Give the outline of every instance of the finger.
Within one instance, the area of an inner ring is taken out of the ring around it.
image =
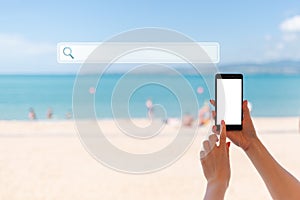
[[[210,102],[214,107],[215,105],[215,101],[211,99]]]
[[[205,140],[203,143],[203,147],[206,154],[210,151],[210,145],[208,140]]]
[[[212,132],[218,135],[221,133],[219,132],[221,131],[217,130],[217,126],[215,125],[213,125],[212,130]]]
[[[226,145],[226,125],[224,120],[222,120],[221,122],[221,126],[220,141],[220,145],[221,147],[225,147]]]
[[[216,134],[213,134],[209,136],[210,149],[211,148],[212,150],[215,145],[217,141],[218,143],[218,136],[217,138]]]
[[[243,102],[243,115],[244,119],[248,119],[252,117],[250,117],[250,112],[248,106],[248,102],[249,101],[245,100]]]
[[[200,159],[203,159],[206,155],[204,151],[200,151]]]

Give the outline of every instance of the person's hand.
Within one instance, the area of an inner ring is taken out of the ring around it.
[[[227,136],[232,142],[246,151],[251,145],[256,138],[257,140],[257,137],[255,129],[253,125],[248,106],[248,102],[246,99],[243,103],[243,118],[242,123],[243,129],[240,131],[227,131]],[[215,133],[219,134],[219,131],[217,131],[217,127],[214,125],[212,129],[214,133]],[[214,100],[210,100],[210,103],[214,106],[215,106],[215,102]],[[214,112],[213,110],[212,113],[213,118],[215,118],[216,114],[215,110]]]
[[[230,142],[226,143],[226,126],[224,121],[222,121],[222,127],[219,146],[216,145],[216,142],[218,142],[218,138],[216,134],[210,135],[209,140],[204,140],[203,145],[204,150],[200,152],[200,158],[204,174],[207,181],[207,188],[206,192],[205,199],[223,199],[226,190],[229,184],[230,176],[229,150]]]

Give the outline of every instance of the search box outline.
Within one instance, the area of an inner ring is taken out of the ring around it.
[[[121,46],[118,45],[134,45],[141,44],[146,46],[144,47],[151,47],[155,44],[161,44],[165,46],[174,46],[176,45],[181,47],[185,47],[192,44],[194,45],[197,44],[207,53],[209,58],[211,59],[210,62],[215,63],[220,63],[220,46],[218,42],[197,42],[193,43],[181,42],[102,42],[61,42],[57,44],[57,62],[63,64],[80,64],[85,63],[89,56],[98,46],[102,44],[109,45],[109,47],[116,48]],[[117,61],[116,63],[124,63],[122,64],[129,63],[186,63],[183,61],[179,61],[176,59],[168,61],[169,57],[165,60],[161,58],[157,60],[155,59],[149,59],[149,55],[144,62],[141,58],[137,59],[132,58],[133,60],[126,61],[125,59]],[[73,56],[68,56],[64,54],[64,50],[66,47],[70,48]],[[94,63],[107,63],[104,61],[91,62]],[[176,55],[172,55],[173,57],[177,57]],[[197,62],[200,63],[207,63],[205,62]],[[215,54],[211,56],[210,53]]]

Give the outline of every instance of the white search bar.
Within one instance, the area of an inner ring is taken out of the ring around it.
[[[145,43],[134,43],[117,42],[107,43],[97,43],[63,42],[57,44],[57,59],[58,63],[110,63],[114,58],[114,63],[186,63],[186,59],[194,63],[219,63],[220,59],[220,52],[219,43],[215,42],[182,43],[179,42],[175,43]],[[94,53],[98,46],[103,44],[100,56]],[[128,52],[128,49],[135,50]],[[116,59],[116,55],[118,55],[119,59]]]

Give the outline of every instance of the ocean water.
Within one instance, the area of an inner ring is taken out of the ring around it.
[[[120,82],[122,75],[112,74],[107,74],[102,77],[95,89],[95,113],[98,118],[126,117],[128,112],[131,117],[142,118],[146,117],[147,110],[145,104],[148,99],[152,99],[154,106],[154,115],[159,118],[174,117],[179,117],[186,112],[196,116],[198,111],[194,109],[195,98],[200,107],[211,98],[214,98],[213,89],[214,76],[207,76],[203,77],[194,75],[188,75],[184,76],[188,86],[184,85],[179,81],[180,77],[172,75],[132,75],[126,77],[126,81]],[[72,114],[72,101],[73,87],[76,75],[0,75],[0,120],[28,120],[28,108],[33,108],[36,113],[38,119],[46,119],[46,115],[48,108],[52,109],[54,114],[53,119],[64,119],[67,112]],[[248,99],[252,105],[252,116],[261,117],[300,116],[300,75],[272,74],[244,74],[244,99]],[[113,116],[112,109],[117,109],[121,110],[117,116]],[[93,87],[83,95],[93,95]],[[134,92],[128,93],[127,88],[135,88]],[[85,76],[86,80],[96,78],[91,76]],[[191,91],[194,95],[187,95],[186,91]],[[118,90],[115,86],[123,86]],[[172,91],[172,87],[177,89]]]

